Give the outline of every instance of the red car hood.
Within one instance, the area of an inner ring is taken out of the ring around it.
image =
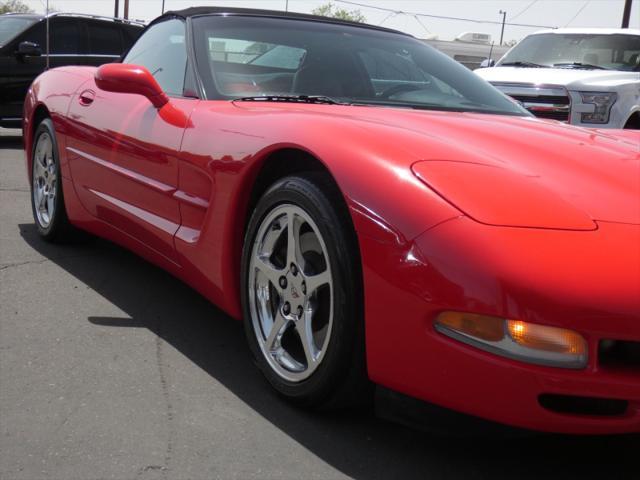
[[[405,151],[415,174],[453,204],[477,220],[490,224],[559,228],[591,229],[596,227],[591,220],[640,224],[640,131],[596,131],[528,117],[514,117],[493,115],[363,107],[335,107],[341,113],[353,109],[348,116],[359,123],[364,122],[374,141],[397,145],[398,150]],[[416,164],[417,159],[427,161]]]

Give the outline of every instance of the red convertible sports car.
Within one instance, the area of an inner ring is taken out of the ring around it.
[[[535,118],[469,70],[410,36],[386,29],[304,15],[240,9],[194,8],[166,14],[152,22],[120,63],[94,67],[64,67],[47,71],[33,83],[25,103],[24,138],[35,222],[43,239],[62,242],[84,230],[121,244],[181,278],[246,326],[247,339],[257,364],[273,387],[286,399],[313,408],[352,406],[367,400],[376,385],[400,395],[486,419],[537,430],[579,433],[640,432],[640,132],[590,131]]]

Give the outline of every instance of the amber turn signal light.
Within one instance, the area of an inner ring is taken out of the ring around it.
[[[587,353],[587,345],[585,339],[578,333],[570,330],[513,320],[507,320],[507,325],[509,334],[513,340],[521,346],[538,350],[574,355],[582,355]]]
[[[571,368],[583,368],[587,366],[588,352],[587,343],[583,336],[572,330],[527,322],[465,312],[446,311],[441,313],[435,321],[436,331],[462,342],[496,354],[525,362],[548,366]]]

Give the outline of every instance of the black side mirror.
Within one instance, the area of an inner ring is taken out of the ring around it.
[[[22,41],[18,46],[17,50],[16,55],[21,56],[42,56],[42,50],[40,46],[36,43],[27,41]]]

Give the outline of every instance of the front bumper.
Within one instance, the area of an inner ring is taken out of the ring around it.
[[[640,432],[640,368],[612,367],[602,365],[598,357],[598,345],[602,339],[640,341],[640,240],[640,226],[600,222],[598,231],[586,232],[484,226],[463,216],[443,223],[413,240],[384,241],[360,236],[364,270],[368,368],[371,379],[378,384],[407,395],[468,414],[511,425],[544,431],[598,434]],[[468,311],[574,329],[587,338],[590,349],[588,368],[578,371],[532,365],[498,356],[458,342],[439,333],[433,327],[434,318],[444,310]],[[549,395],[625,401],[624,411],[609,415],[586,414],[578,409],[561,412],[550,408],[542,399]]]

